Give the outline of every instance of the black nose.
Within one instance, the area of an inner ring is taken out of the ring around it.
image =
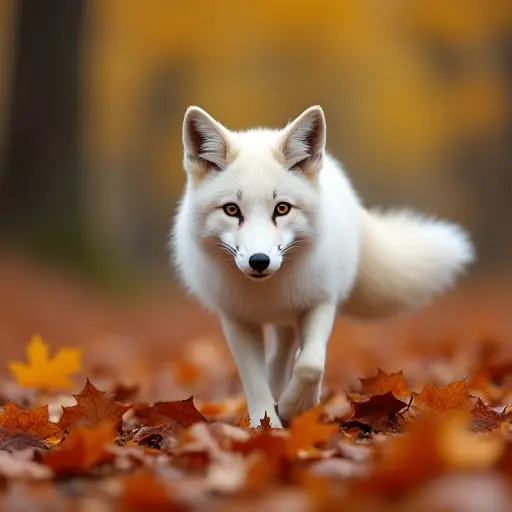
[[[262,253],[257,253],[252,255],[249,259],[249,264],[251,268],[260,273],[267,269],[270,264],[270,258],[266,254]]]

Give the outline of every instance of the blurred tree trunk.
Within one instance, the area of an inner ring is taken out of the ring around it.
[[[80,248],[84,240],[82,196],[80,192],[82,180],[78,146],[79,122],[79,90],[80,52],[84,11],[84,0],[19,0],[14,50],[13,85],[9,106],[5,166],[0,175],[0,229],[3,235],[28,244],[30,249],[72,258],[81,254]]]

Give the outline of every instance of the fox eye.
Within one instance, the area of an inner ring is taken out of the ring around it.
[[[236,204],[232,203],[229,203],[222,206],[223,210],[226,214],[227,215],[231,217],[241,217],[241,213],[240,209]]]
[[[288,214],[292,208],[290,204],[285,202],[282,202],[277,204],[274,210],[274,216],[283,216]]]

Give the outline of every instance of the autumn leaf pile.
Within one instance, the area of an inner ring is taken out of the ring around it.
[[[279,510],[318,511],[344,510],[389,511],[509,510],[512,499],[512,408],[508,404],[512,395],[512,362],[499,357],[487,340],[480,345],[472,374],[444,384],[417,381],[412,387],[401,369],[390,373],[376,367],[373,374],[363,376],[344,389],[324,389],[321,405],[293,419],[285,429],[273,429],[267,417],[259,418],[260,427],[250,428],[245,401],[240,393],[234,393],[223,400],[207,401],[189,395],[177,400],[147,401],[140,385],[117,382],[94,368],[88,369],[95,377],[88,377],[80,347],[64,347],[52,354],[51,347],[36,334],[26,347],[26,361],[13,361],[8,364],[16,399],[4,399],[0,415],[0,469],[2,510],[15,510],[21,503],[29,510],[45,510],[43,503],[52,503],[52,510],[130,511],[145,510],[259,510],[266,506]],[[174,385],[183,390],[202,374],[197,362],[175,360],[173,364]],[[81,387],[76,380],[84,369],[85,375]],[[169,387],[169,397],[176,391]]]

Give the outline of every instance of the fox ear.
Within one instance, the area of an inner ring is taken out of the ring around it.
[[[324,154],[326,138],[326,123],[323,111],[320,106],[312,106],[305,111],[284,129],[280,148],[285,160],[285,166],[291,170],[299,170],[303,172],[317,171],[321,168]]]
[[[198,107],[189,107],[184,117],[183,128],[184,164],[187,171],[198,171],[207,172],[212,170],[217,171],[225,170],[227,164],[228,144],[229,133],[227,129],[214,119],[206,112]]]

